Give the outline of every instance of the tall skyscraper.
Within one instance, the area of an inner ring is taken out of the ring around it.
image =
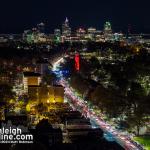
[[[54,32],[54,40],[57,44],[58,43],[61,41],[61,30],[59,29],[55,29]]]
[[[112,34],[110,33],[112,33],[112,29],[111,24],[110,22],[106,22],[104,25],[104,33]]]
[[[62,35],[66,37],[71,35],[71,28],[69,26],[69,21],[67,17],[66,18],[66,19],[64,23],[62,25]]]
[[[54,30],[54,34],[56,37],[60,37],[61,35],[61,30],[60,29],[56,29]]]
[[[108,41],[112,40],[113,37],[111,23],[110,22],[106,22],[104,25],[104,36],[106,41]]]

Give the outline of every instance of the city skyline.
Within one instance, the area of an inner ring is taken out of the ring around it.
[[[35,25],[43,21],[46,25],[47,32],[52,33],[54,28],[60,28],[63,22],[65,17],[69,18],[71,28],[74,29],[80,27],[95,27],[99,29],[103,29],[103,23],[109,20],[112,24],[113,29],[117,32],[121,31],[126,32],[128,31],[128,27],[130,27],[133,33],[140,32],[150,32],[150,22],[146,16],[148,14],[148,10],[149,2],[145,0],[143,3],[133,0],[131,3],[129,0],[120,2],[119,0],[114,1],[116,2],[106,1],[101,1],[101,2],[94,0],[92,3],[84,0],[82,1],[77,0],[77,1],[70,2],[66,0],[62,2],[54,1],[50,1],[46,0],[43,2],[33,0],[29,2],[27,1],[21,1],[16,0],[12,1],[7,0],[1,2],[0,16],[1,20],[0,29],[0,33],[22,33],[26,29],[32,28]]]
[[[93,150],[150,150],[150,47],[150,27],[149,12],[150,0],[143,0],[141,1],[133,0],[42,0],[1,0],[0,7],[0,150],[82,150],[80,149]]]

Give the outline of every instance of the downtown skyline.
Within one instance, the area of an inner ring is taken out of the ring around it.
[[[44,22],[46,25],[46,29],[48,33],[52,33],[55,28],[60,28],[63,22],[65,17],[69,17],[68,18],[70,22],[70,26],[73,30],[79,27],[85,27],[83,28],[91,27],[95,27],[98,29],[102,30],[103,26],[106,21],[110,21],[112,24],[112,28],[117,32],[121,31],[123,32],[127,32],[129,26],[134,34],[139,32],[146,33],[150,33],[150,22],[147,16],[148,14],[148,10],[149,2],[145,0],[141,2],[143,3],[133,0],[131,3],[129,0],[123,1],[116,0],[115,3],[109,0],[105,1],[101,1],[93,0],[92,2],[83,0],[81,1],[77,0],[72,2],[65,0],[63,2],[55,1],[47,1],[49,0],[41,1],[37,1],[33,0],[29,1],[21,0],[23,1],[16,0],[12,1],[8,0],[4,1],[1,2],[0,15],[1,20],[0,27],[0,33],[21,33],[25,30],[33,27],[40,22]]]
[[[82,150],[150,150],[150,47],[150,25],[149,12],[150,0],[44,0],[1,0],[0,5],[0,150]]]

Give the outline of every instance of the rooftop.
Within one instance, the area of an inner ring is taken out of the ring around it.
[[[40,73],[30,72],[23,72],[24,76],[29,77],[40,77],[42,75]]]

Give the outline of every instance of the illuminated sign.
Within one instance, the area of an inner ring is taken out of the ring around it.
[[[75,68],[78,72],[80,69],[80,58],[79,54],[75,54]]]

